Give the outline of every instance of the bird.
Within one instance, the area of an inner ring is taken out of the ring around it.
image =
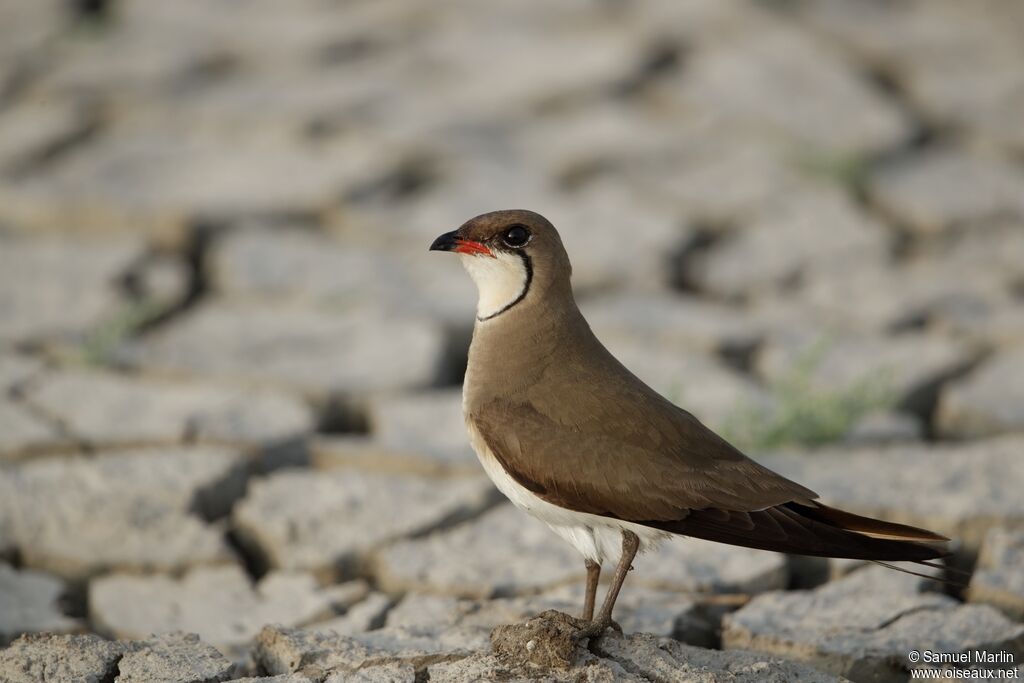
[[[541,520],[582,555],[587,577],[579,638],[598,636],[611,626],[614,605],[637,553],[650,551],[672,536],[687,536],[739,546],[802,555],[884,561],[910,561],[922,564],[947,556],[946,537],[924,529],[853,514],[821,503],[818,494],[754,461],[685,410],[660,395],[621,364],[596,337],[578,307],[572,290],[570,259],[555,226],[540,214],[527,210],[501,210],[481,214],[433,240],[429,250],[456,253],[478,290],[476,314],[463,385],[463,412],[470,443],[491,482],[518,508]],[[600,610],[594,614],[602,562],[619,558]]]

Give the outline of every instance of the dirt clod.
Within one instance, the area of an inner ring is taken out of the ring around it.
[[[569,668],[585,650],[574,636],[587,625],[585,621],[555,610],[548,610],[523,623],[497,626],[491,633],[492,653],[507,666],[529,665],[556,668]]]

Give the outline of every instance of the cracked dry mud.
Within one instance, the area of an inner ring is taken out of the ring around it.
[[[242,16],[226,3],[36,1],[0,6],[0,681],[339,683],[343,681],[907,681],[910,650],[986,648],[1024,657],[1024,586],[1020,582],[1024,433],[1024,76],[1020,2],[925,0],[885,3],[653,0],[641,4],[583,2],[558,7],[514,2],[380,0],[372,3],[251,0]],[[971,573],[966,591],[923,590],[916,580],[852,562],[813,561],[683,539],[636,561],[614,616],[625,628],[576,648],[567,637],[582,604],[583,563],[542,525],[513,511],[483,476],[462,432],[460,387],[475,304],[472,285],[455,262],[428,258],[429,241],[478,212],[520,206],[540,210],[558,226],[573,260],[576,295],[595,332],[638,376],[764,461],[844,509],[935,529],[957,539],[953,564]]]

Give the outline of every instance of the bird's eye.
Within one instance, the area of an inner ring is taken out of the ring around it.
[[[510,247],[517,248],[524,246],[529,240],[531,236],[530,232],[525,226],[519,225],[513,225],[506,230],[502,235],[503,242]]]

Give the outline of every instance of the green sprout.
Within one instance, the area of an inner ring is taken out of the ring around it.
[[[803,172],[812,177],[822,178],[849,190],[857,191],[864,186],[869,168],[869,159],[863,155],[852,153],[830,153],[819,151],[804,151],[797,155],[796,164]]]
[[[799,356],[785,373],[768,382],[768,388],[775,400],[770,405],[756,404],[745,405],[728,417],[723,427],[723,436],[739,447],[751,450],[769,450],[793,445],[818,446],[839,440],[862,418],[871,413],[891,408],[896,398],[882,370],[875,371],[843,387],[824,389],[814,382],[814,374],[826,354],[828,345],[827,340],[821,340]]]
[[[94,328],[84,339],[77,353],[77,360],[85,365],[94,366],[104,366],[110,364],[116,350],[125,340],[138,334],[143,328],[157,319],[167,311],[167,303],[151,299],[141,299],[128,303]]]

